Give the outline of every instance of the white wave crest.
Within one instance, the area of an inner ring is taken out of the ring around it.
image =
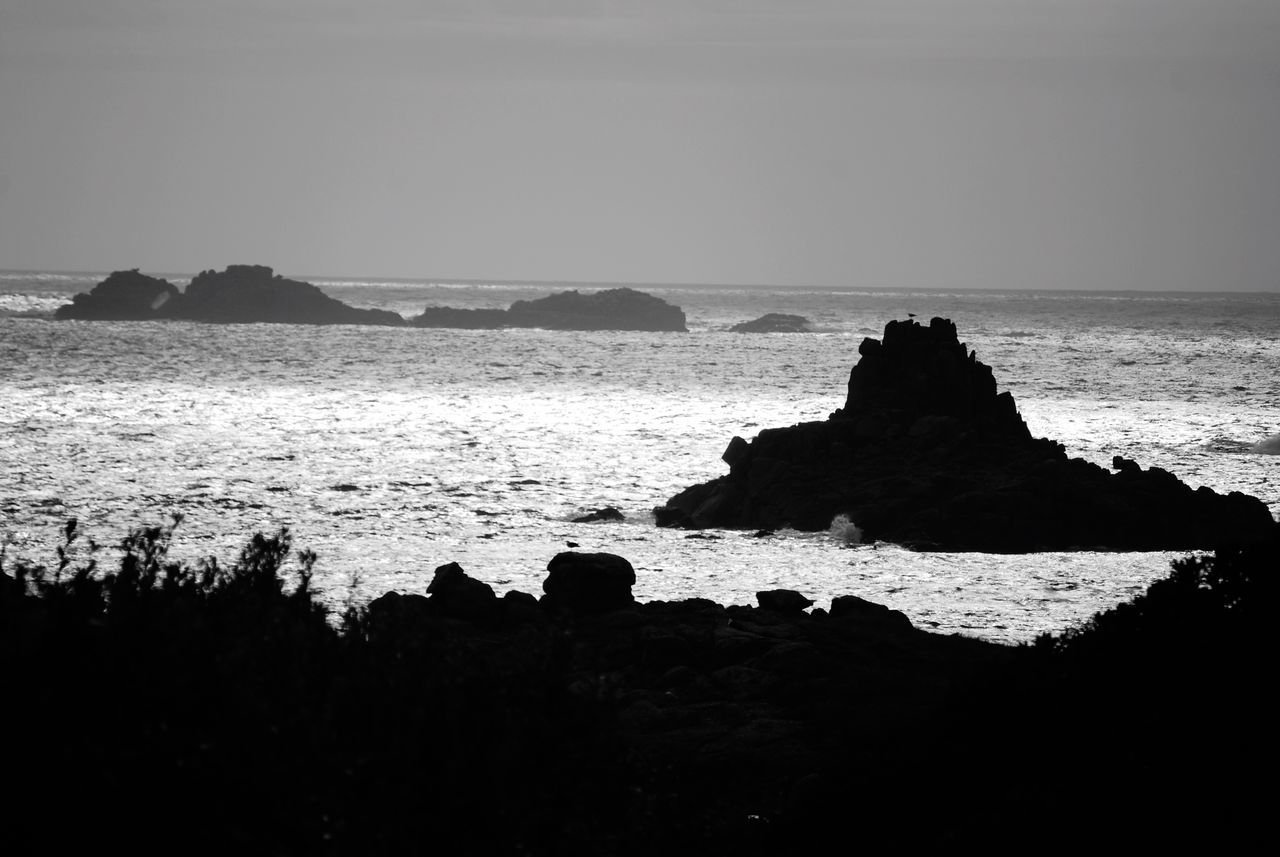
[[[862,530],[844,514],[838,514],[833,518],[829,528],[829,533],[832,539],[845,545],[857,545],[862,543]]]

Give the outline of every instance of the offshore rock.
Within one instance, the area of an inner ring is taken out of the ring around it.
[[[113,272],[89,292],[75,295],[71,303],[59,307],[54,314],[57,319],[107,320],[146,320],[166,317],[182,294],[177,287],[165,280],[141,274],[135,269]]]
[[[812,332],[812,326],[808,319],[798,315],[779,313],[768,313],[754,320],[732,325],[730,332],[749,333],[797,333]]]
[[[764,430],[748,443],[734,442],[726,452],[730,474],[680,492],[654,514],[660,526],[825,530],[841,514],[861,529],[864,541],[890,541],[918,549],[1023,552],[1046,550],[1180,550],[1259,542],[1278,528],[1263,501],[1234,491],[1224,497],[1205,487],[1194,490],[1160,467],[1144,470],[1134,462],[1115,463],[1119,474],[1066,454],[1061,444],[1031,436],[1009,392],[998,393],[992,371],[959,341],[953,322],[935,317],[927,327],[912,321],[890,321],[881,340],[865,339],[849,378],[846,403],[827,420]]]
[[[564,330],[614,330],[687,332],[685,315],[680,308],[652,295],[629,288],[617,288],[584,294],[574,290],[557,293],[537,300],[514,302],[508,312],[512,326],[539,327]]]
[[[618,288],[583,294],[575,290],[566,291],[529,301],[515,301],[508,310],[492,309],[469,310],[446,307],[427,307],[423,314],[412,319],[410,324],[423,327],[451,327],[488,329],[507,328],[541,328],[557,330],[602,330],[687,332],[686,319],[680,308],[652,295],[629,288]]]
[[[302,324],[352,324],[399,326],[405,324],[403,317],[390,311],[354,308],[325,294],[315,285],[274,275],[271,267],[255,265],[230,265],[221,273],[210,270],[196,275],[183,293],[165,280],[142,275],[136,270],[115,272],[88,293],[74,296],[72,304],[59,307],[54,316],[61,319],[122,320],[174,319],[205,322],[236,323],[268,322]]]
[[[274,275],[271,267],[256,265],[230,265],[223,272],[205,271],[193,278],[177,307],[174,317],[197,321],[225,323],[259,323],[404,325],[404,319],[395,313],[383,310],[357,309],[326,295],[315,285]]]
[[[575,517],[571,519],[571,523],[589,523],[605,521],[621,521],[626,519],[623,513],[615,507],[607,506],[602,508],[593,510],[583,515]]]

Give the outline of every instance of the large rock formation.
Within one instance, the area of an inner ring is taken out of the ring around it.
[[[629,288],[618,288],[583,294],[576,290],[566,291],[529,301],[515,301],[508,310],[492,309],[469,310],[446,307],[427,307],[423,314],[412,319],[412,325],[423,327],[448,327],[493,329],[509,327],[571,330],[686,331],[686,318],[680,308],[652,295]]]
[[[71,304],[63,305],[56,310],[55,317],[59,319],[103,320],[145,320],[168,317],[181,296],[177,287],[165,280],[143,275],[136,269],[114,272],[88,292],[75,295]]]
[[[306,324],[365,324],[399,326],[405,323],[402,317],[391,311],[354,308],[325,294],[315,285],[274,275],[271,267],[254,265],[230,265],[223,272],[207,271],[198,274],[183,293],[167,281],[139,274],[137,270],[115,272],[88,293],[74,296],[72,303],[59,308],[54,315],[59,319],[126,320],[177,319],[207,322],[239,323],[266,322]]]
[[[315,285],[274,275],[271,267],[256,265],[230,265],[223,272],[203,271],[192,280],[178,305],[175,317],[199,321],[230,323],[265,322],[315,324],[349,324],[404,325],[404,318],[391,311],[353,308],[325,294]]]
[[[616,288],[592,293],[581,293],[575,290],[557,293],[537,300],[514,302],[507,312],[512,326],[575,330],[687,331],[685,315],[680,308],[652,295],[629,288]]]
[[[865,339],[859,349],[861,358],[850,374],[846,404],[825,421],[765,430],[750,442],[734,437],[724,455],[730,474],[680,492],[655,513],[660,526],[825,529],[841,514],[862,530],[864,540],[887,540],[920,549],[1014,552],[1081,549],[1134,550],[1208,549],[1223,544],[1257,542],[1278,528],[1263,502],[1235,491],[1224,496],[1204,487],[1194,490],[1160,467],[1146,470],[1119,456],[1112,462],[1117,474],[1084,460],[1068,458],[1060,443],[1032,438],[1009,392],[999,394],[991,370],[958,340],[954,323],[935,317],[927,327],[913,321],[890,321],[881,340]]]

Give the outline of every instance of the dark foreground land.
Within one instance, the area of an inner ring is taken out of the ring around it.
[[[561,554],[551,561],[543,597],[512,593],[500,599],[454,564],[439,569],[427,595],[391,594],[336,618],[317,605],[308,587],[314,555],[299,553],[300,576],[287,586],[279,570],[291,551],[287,532],[253,539],[233,566],[181,567],[166,560],[168,528],[143,529],[126,538],[120,568],[104,573],[79,559],[73,523],[56,568],[7,564],[0,578],[4,757],[0,847],[6,854],[108,853],[381,854],[802,854],[964,849],[1029,852],[1182,846],[1233,849],[1270,835],[1275,741],[1269,701],[1277,541],[1180,561],[1144,595],[1070,631],[1017,648],[919,631],[900,613],[851,597],[804,612],[808,599],[783,591],[761,594],[758,607],[725,607],[702,600],[640,604],[630,598],[631,566],[611,554]]]

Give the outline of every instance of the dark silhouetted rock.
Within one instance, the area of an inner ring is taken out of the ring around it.
[[[902,611],[892,610],[884,605],[869,601],[853,595],[843,595],[833,599],[829,615],[835,619],[854,621],[874,624],[901,631],[908,631],[914,628],[909,618]]]
[[[230,265],[223,272],[203,271],[188,284],[175,317],[197,321],[225,323],[261,323],[403,325],[404,319],[390,311],[353,308],[325,294],[315,285],[274,275],[271,267],[256,265]]]
[[[114,272],[88,292],[75,295],[71,304],[63,305],[56,310],[55,317],[61,319],[103,320],[146,320],[166,317],[181,294],[177,287],[165,280],[140,274],[138,269]]]
[[[1116,475],[1085,460],[1068,458],[1060,443],[1032,438],[1009,392],[999,393],[991,370],[958,340],[954,323],[935,317],[927,327],[914,321],[890,321],[881,340],[865,339],[859,347],[860,359],[850,373],[846,402],[828,420],[764,430],[748,444],[736,438],[725,452],[730,474],[680,492],[654,513],[660,526],[826,530],[839,514],[860,528],[864,541],[890,541],[921,549],[1009,552],[1084,549],[1129,550],[1209,549],[1225,544],[1257,542],[1278,528],[1263,501],[1235,492],[1224,496],[1204,487],[1194,490],[1160,467],[1146,470],[1128,459],[1115,458]]]
[[[730,329],[731,332],[748,333],[797,333],[812,332],[812,326],[808,319],[798,315],[778,313],[770,313],[753,320],[733,325]]]
[[[610,506],[594,510],[584,515],[576,517],[572,519],[572,523],[589,523],[603,521],[619,521],[624,520],[624,516],[622,512],[614,507]]]
[[[553,608],[562,608],[580,612],[601,612],[629,606],[634,603],[631,590],[635,582],[634,567],[623,557],[608,553],[560,552],[548,564],[548,575],[543,585],[544,593],[543,604]]]
[[[366,625],[369,630],[371,638],[388,637],[398,638],[402,641],[419,635],[439,616],[431,598],[417,594],[403,594],[394,590],[381,595],[366,606]]]
[[[616,288],[589,293],[581,293],[575,290],[561,292],[536,300],[514,302],[507,313],[511,326],[572,330],[687,331],[685,315],[680,308],[652,295],[629,288]]]
[[[565,291],[534,300],[514,302],[509,309],[461,309],[446,307],[427,307],[423,314],[412,319],[410,323],[416,326],[492,329],[501,328],[540,328],[562,330],[686,331],[685,315],[680,308],[652,295],[629,288],[617,288],[589,293]]]
[[[497,617],[499,606],[497,598],[493,590],[488,584],[467,575],[461,566],[454,561],[436,568],[433,579],[426,589],[433,604],[437,605],[444,615],[476,622],[490,621]]]
[[[764,609],[782,613],[798,613],[802,612],[813,604],[813,600],[796,591],[787,589],[776,589],[757,592],[756,596],[759,606]]]
[[[54,315],[60,319],[127,320],[173,319],[207,322],[236,323],[268,322],[302,324],[348,324],[398,326],[406,324],[402,317],[391,311],[354,308],[326,295],[316,285],[275,276],[270,267],[254,265],[230,265],[223,272],[205,271],[196,276],[183,293],[166,281],[139,274],[137,270],[114,273],[87,294],[75,295],[72,304],[60,307]]]

